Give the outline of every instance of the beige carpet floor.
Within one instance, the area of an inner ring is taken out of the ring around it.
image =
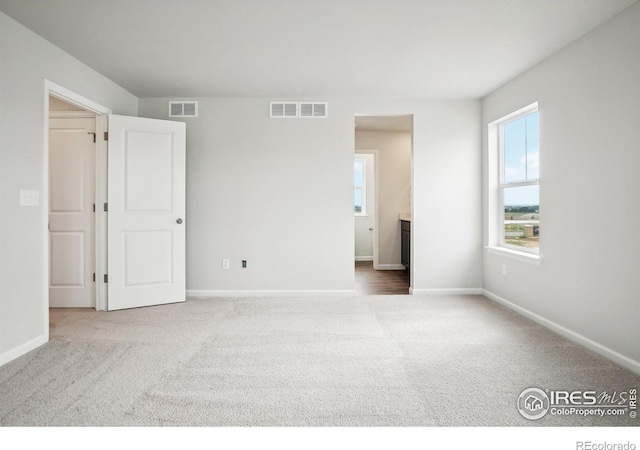
[[[638,376],[481,296],[439,297],[387,296],[367,296],[346,298],[300,298],[190,299],[185,303],[105,313],[78,309],[51,309],[51,342],[0,368],[0,426],[410,426],[640,426],[640,418],[612,417],[546,416],[534,422],[523,418],[516,409],[517,396],[526,388],[622,391],[640,387]]]

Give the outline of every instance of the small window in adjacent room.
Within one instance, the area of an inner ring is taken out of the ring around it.
[[[501,246],[514,250],[539,254],[540,232],[539,164],[539,113],[535,104],[503,119],[498,124],[500,159],[500,177],[498,185],[498,203],[500,231],[499,241]]]
[[[355,157],[354,164],[354,211],[356,216],[362,216],[366,215],[366,194],[365,185],[366,181],[365,172],[365,158]]]

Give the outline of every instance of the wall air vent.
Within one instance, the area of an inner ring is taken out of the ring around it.
[[[328,106],[326,102],[299,102],[299,117],[304,118],[326,118],[328,111],[327,112]]]
[[[298,117],[298,102],[270,102],[270,118],[294,118]]]
[[[169,117],[198,117],[198,101],[169,101]]]

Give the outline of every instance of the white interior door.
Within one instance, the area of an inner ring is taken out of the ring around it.
[[[50,120],[49,153],[49,238],[50,276],[49,296],[51,307],[95,307],[95,290],[93,282],[95,232],[93,206],[95,195],[95,118],[54,118]]]
[[[186,123],[115,115],[109,115],[108,170],[108,309],[113,310],[185,301],[185,185]]]

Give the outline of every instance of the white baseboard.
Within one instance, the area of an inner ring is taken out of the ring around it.
[[[483,291],[481,288],[452,288],[450,289],[410,289],[410,294],[418,296],[446,296],[469,295],[482,295]]]
[[[186,297],[230,297],[234,298],[241,297],[349,297],[357,295],[355,290],[186,290]]]
[[[483,289],[483,295],[492,300],[522,315],[572,341],[595,352],[619,365],[628,369],[637,374],[640,374],[640,362],[634,360],[584,336],[539,315],[530,311],[488,291]]]
[[[27,353],[48,342],[48,336],[44,335],[41,335],[23,344],[0,355],[0,366],[1,366]]]
[[[372,262],[373,260],[373,256],[355,256],[355,261],[363,261]]]
[[[376,270],[405,270],[405,266],[401,264],[378,264],[376,268]]]

